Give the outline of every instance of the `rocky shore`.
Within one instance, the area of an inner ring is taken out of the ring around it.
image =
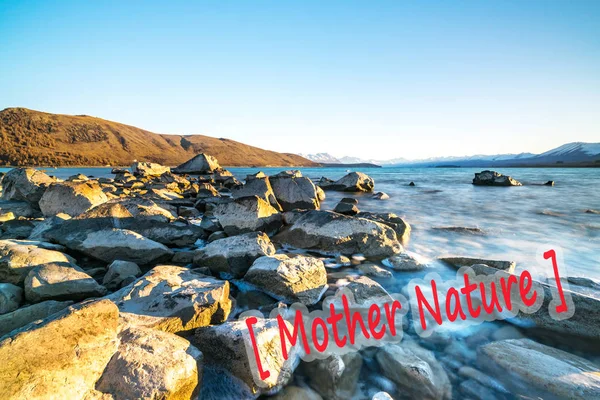
[[[268,315],[271,310],[300,302],[312,310],[320,308],[324,298],[344,287],[363,303],[387,295],[401,282],[437,269],[470,266],[480,274],[515,273],[514,262],[457,257],[431,261],[404,249],[410,244],[411,225],[397,214],[360,211],[359,194],[383,201],[390,197],[375,191],[374,179],[355,171],[336,181],[325,178],[315,181],[297,171],[284,171],[269,177],[262,173],[247,176],[243,183],[210,156],[201,153],[173,170],[159,164],[135,162],[129,170],[114,169],[112,179],[75,175],[63,181],[31,168],[12,169],[1,178],[0,187],[0,399],[252,399],[260,397],[276,399],[421,399],[600,398],[600,286],[585,278],[573,278],[568,282],[576,312],[570,320],[557,321],[548,316],[548,302],[537,312],[502,322],[489,322],[457,333],[443,329],[424,339],[416,334],[409,314],[403,341],[304,363],[296,355],[285,360],[278,346],[281,335],[274,319],[267,318],[254,328],[260,354],[272,373],[260,385],[253,379],[252,366],[247,355],[248,327],[239,317],[242,312],[256,309]],[[518,180],[485,170],[472,180],[478,186],[520,186]],[[328,191],[344,192],[345,197],[330,211],[321,207]],[[554,289],[550,282],[539,282],[549,294]]]

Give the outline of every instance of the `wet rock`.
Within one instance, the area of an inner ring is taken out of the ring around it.
[[[30,168],[15,168],[6,173],[2,178],[1,182],[2,186],[2,192],[0,199],[2,200],[25,201],[33,205],[37,208],[38,203],[48,186],[57,180],[47,175],[43,172]]]
[[[483,230],[477,227],[469,227],[449,226],[446,226],[442,227],[434,227],[431,229],[441,231],[467,234],[478,235],[484,235],[485,233]]]
[[[543,184],[546,186],[554,186],[555,184],[555,182],[553,181],[547,181],[547,182]]]
[[[389,271],[374,264],[368,264],[362,264],[358,266],[359,271],[360,271],[365,275],[370,277],[383,278],[391,278],[393,274]]]
[[[282,217],[280,213],[268,203],[256,196],[236,199],[235,201],[223,204],[217,204],[212,212],[213,216],[217,219],[228,236],[232,236],[244,233],[256,231],[262,231],[271,234],[277,231],[282,225]]]
[[[414,187],[415,186],[416,186],[414,182],[411,181],[408,186]]]
[[[353,216],[358,214],[359,210],[357,206],[358,202],[356,199],[342,199],[336,206],[333,211],[340,214]],[[355,200],[354,202],[346,201],[348,200]]]
[[[390,196],[387,194],[383,192],[379,192],[373,195],[373,197],[374,199],[379,200],[386,200],[390,199]]]
[[[363,304],[377,302],[382,300],[391,301],[391,298],[388,292],[378,283],[369,277],[363,276],[353,277],[355,276],[349,276],[344,284],[340,285],[351,292],[354,298],[356,304]]]
[[[506,176],[494,171],[485,170],[479,173],[475,173],[475,176],[473,180],[473,185],[498,186],[522,186],[522,184],[516,180],[509,176]]]
[[[241,198],[245,197],[256,196],[267,202],[278,211],[283,211],[275,196],[269,178],[264,173],[260,172],[253,175],[247,175],[246,182],[243,186],[238,186],[232,189],[232,194],[234,198]]]
[[[422,259],[408,252],[404,252],[397,255],[390,257],[382,262],[386,267],[391,268],[398,271],[419,271],[424,269],[428,267],[428,264]]]
[[[228,237],[226,233],[223,231],[217,231],[219,232],[215,232],[211,233],[207,240],[208,243],[211,243],[217,240],[223,239]]]
[[[290,211],[296,209],[303,209],[314,210],[320,208],[320,203],[319,196],[317,192],[317,188],[309,178],[305,177],[298,171],[284,171],[269,178],[275,196],[284,211]]]
[[[352,398],[356,390],[360,372],[363,362],[361,354],[357,352],[355,353],[348,353],[342,356],[334,355],[324,359],[317,359],[309,363],[303,363],[302,368],[303,372],[307,376],[309,385],[326,399],[335,400],[343,400]]]
[[[586,212],[584,213],[595,214],[600,214],[600,210],[588,209],[584,211]]]
[[[209,267],[213,275],[227,278],[242,278],[256,259],[263,256],[270,256],[275,254],[275,248],[267,235],[261,232],[251,232],[249,233],[221,239],[212,242],[202,249],[196,252],[194,258],[194,265],[199,266],[205,266]]]
[[[390,227],[395,231],[398,239],[402,245],[407,244],[410,238],[411,228],[409,224],[400,217],[393,213],[380,213],[364,212],[360,212],[357,217],[368,219],[377,222],[381,223]]]
[[[475,381],[487,388],[491,389],[496,392],[508,395],[509,391],[496,379],[474,368],[467,366],[463,366],[459,368],[458,373],[461,376]]]
[[[49,186],[44,193],[39,202],[39,206],[42,212],[46,216],[52,216],[60,213],[64,213],[73,216],[77,216],[98,205],[109,200],[101,188],[96,182],[64,182],[62,183],[56,183]]]
[[[327,288],[327,275],[322,261],[312,257],[297,256],[293,257],[283,254],[259,257],[252,265],[244,277],[244,280],[276,299],[289,304],[299,302],[308,305],[317,303]]]
[[[431,352],[412,342],[404,341],[400,344],[389,344],[382,347],[377,353],[376,358],[384,375],[399,385],[399,390],[411,397],[425,399],[451,399],[451,385],[448,377],[443,367]]]
[[[4,314],[9,313],[18,309],[21,304],[23,300],[23,290],[18,286],[8,283],[0,283],[0,314]]]
[[[157,163],[145,162],[139,162],[135,161],[131,166],[131,170],[135,176],[153,176],[158,177],[165,173],[170,173],[170,168]]]
[[[9,240],[0,240],[0,281],[10,283],[17,285],[22,285],[27,275],[33,268],[37,266],[55,262],[62,263],[75,263],[75,260],[69,256],[61,252],[42,248],[38,243],[29,241]]]
[[[180,165],[172,171],[179,174],[203,174],[212,173],[220,169],[217,159],[207,154],[201,153],[191,159]]]
[[[255,398],[262,394],[275,393],[290,381],[297,361],[297,348],[291,348],[288,360],[284,360],[281,347],[281,341],[279,327],[276,319],[259,319],[253,328],[259,354],[263,367],[270,372],[270,376],[264,380],[258,385],[252,375],[258,372],[252,358],[248,357],[247,349],[251,345],[247,325],[244,320],[232,321],[217,325],[204,327],[196,330],[195,335],[189,339],[205,356],[205,370],[217,370],[212,375],[213,382],[208,381],[206,372],[201,398],[204,398],[204,387],[216,386],[221,391],[230,391],[237,393],[236,397],[224,396],[230,398]],[[286,321],[287,329],[292,330],[292,325]]]
[[[459,385],[459,389],[462,394],[467,397],[480,400],[486,400],[493,399],[498,397],[494,392],[484,386],[480,384],[477,381],[470,379],[464,381]]]
[[[307,387],[303,387],[292,385],[288,385],[282,389],[279,393],[269,399],[276,400],[324,400],[318,393],[311,389]]]
[[[125,280],[132,277],[135,278],[141,275],[141,271],[139,267],[136,263],[128,261],[119,260],[115,260],[108,266],[108,270],[105,275],[103,279],[103,284],[107,289],[112,290],[118,289]]]
[[[402,246],[397,239],[396,233],[388,226],[366,219],[347,216],[327,211],[309,211],[301,217],[292,225],[275,236],[273,240],[299,248],[317,250],[328,253],[340,253],[346,255],[361,253],[368,257],[377,258],[383,258],[398,253],[402,250]]]
[[[96,386],[99,391],[112,394],[115,399],[155,399],[174,400],[195,398],[201,384],[202,360],[202,353],[187,340],[173,334],[144,328],[129,328],[119,335],[120,343],[118,349],[110,360]]]
[[[374,180],[364,173],[358,172],[353,172],[332,183],[326,181],[324,182],[319,182],[320,187],[325,190],[343,191],[350,192],[369,192],[373,191],[374,185]]]
[[[223,322],[229,314],[232,305],[229,296],[229,283],[200,274],[183,267],[161,265],[154,268],[145,275],[118,291],[106,297],[118,306],[120,313],[120,326],[125,327],[145,327],[174,333],[186,331],[199,327]]]
[[[499,380],[514,394],[528,395],[528,397],[584,399],[596,398],[600,396],[600,378],[597,365],[587,360],[564,351],[540,344],[528,339],[508,340],[490,343],[479,348],[478,355],[478,364]]]
[[[57,301],[49,300],[21,308],[15,310],[6,314],[0,315],[0,337],[14,330],[22,327],[32,322],[44,319],[53,314],[64,309],[72,304],[72,301],[65,301],[61,302]]]
[[[117,348],[117,333],[118,311],[113,303],[105,301],[88,302],[66,308],[40,322],[34,322],[3,337],[0,341],[0,359],[5,361],[0,364],[0,398],[45,399],[82,399],[87,392],[93,389],[96,382],[100,377],[106,365]]]
[[[504,271],[508,273],[513,273],[516,266],[515,262],[509,261],[503,261],[480,259],[476,258],[460,257],[443,257],[438,259],[458,269],[462,267],[472,267],[476,265],[484,265],[495,269]],[[478,268],[481,270],[484,268]]]
[[[100,285],[90,276],[77,266],[65,263],[49,263],[33,268],[29,273],[24,281],[25,295],[28,302],[35,303],[47,300],[70,300],[79,301],[87,298],[102,296],[106,294],[106,288]]]

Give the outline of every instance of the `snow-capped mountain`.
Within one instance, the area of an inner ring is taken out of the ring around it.
[[[312,161],[319,163],[342,163],[342,161],[341,161],[330,154],[328,153],[318,153],[314,154],[298,154],[301,156]]]

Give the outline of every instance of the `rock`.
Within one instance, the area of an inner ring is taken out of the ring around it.
[[[303,387],[292,385],[288,385],[282,389],[279,393],[269,399],[276,400],[324,400],[318,393],[307,387]]]
[[[295,221],[295,223],[275,236],[274,240],[297,248],[318,250],[327,253],[340,253],[346,255],[361,253],[368,257],[377,258],[384,258],[398,253],[402,250],[402,246],[397,239],[396,234],[390,227],[370,220],[347,216],[327,211],[309,211]]]
[[[56,216],[48,217],[34,227],[29,236],[29,240],[44,240],[44,236],[47,231],[56,227],[65,221],[71,219],[70,215],[64,214],[57,214]]]
[[[144,328],[129,328],[119,335],[120,343],[117,351],[110,360],[96,386],[99,391],[112,394],[115,399],[155,399],[174,400],[195,398],[201,384],[202,362],[202,353],[187,340],[173,334]]]
[[[387,194],[383,192],[379,192],[373,195],[373,197],[374,199],[379,200],[386,200],[390,199],[390,196]]]
[[[79,301],[91,297],[99,297],[106,294],[106,288],[100,285],[90,276],[77,266],[65,263],[49,263],[33,268],[29,273],[24,281],[25,296],[29,303],[35,303],[47,300],[70,300]]]
[[[209,155],[201,153],[191,159],[180,165],[172,171],[178,174],[203,174],[212,173],[220,169],[217,159]]]
[[[481,259],[476,258],[460,257],[443,257],[438,259],[458,269],[462,267],[472,267],[479,264],[479,265],[483,264],[490,267],[507,272],[513,274],[516,266],[515,262],[509,261],[501,261]]]
[[[198,187],[196,198],[199,199],[221,197],[220,193],[218,192],[214,186],[208,183],[201,183]]]
[[[50,177],[43,172],[30,168],[15,168],[6,173],[2,178],[1,182],[2,188],[1,200],[25,201],[37,208],[38,203],[48,186],[56,181],[55,179]]]
[[[139,267],[136,263],[128,261],[119,260],[115,260],[108,266],[108,270],[105,275],[102,282],[105,287],[110,290],[114,290],[119,288],[124,280],[131,277],[135,278],[141,275],[141,271]]]
[[[73,303],[72,301],[67,301],[61,302],[50,300],[24,307],[0,316],[0,337],[1,337],[14,330],[22,327],[32,322],[39,320],[44,319],[53,314],[64,309]]]
[[[221,392],[227,390],[238,394],[234,397],[223,396],[227,398],[255,398],[262,394],[275,393],[288,383],[292,377],[297,358],[297,348],[289,348],[289,357],[285,361],[282,353],[279,327],[276,319],[259,319],[253,327],[257,347],[263,368],[271,372],[269,377],[257,384],[252,374],[258,374],[254,359],[248,357],[247,349],[251,346],[246,320],[231,321],[219,325],[209,326],[197,329],[194,336],[190,339],[193,345],[201,350],[205,358],[205,371],[209,369],[218,371],[213,377],[217,382],[208,382],[205,376],[201,398],[205,398],[204,393],[204,387],[218,387]],[[293,331],[292,325],[286,321],[287,330]]]
[[[393,276],[391,272],[378,266],[374,264],[362,264],[357,267],[363,274],[370,277],[383,278],[390,278]]]
[[[498,186],[522,186],[522,184],[511,177],[510,176],[506,176],[494,171],[485,170],[479,173],[475,173],[475,176],[473,180],[473,185]]]
[[[314,210],[320,208],[320,203],[319,196],[317,192],[317,188],[309,178],[305,177],[298,171],[286,171],[270,177],[270,182],[276,199],[284,211],[290,211],[296,209],[303,209]]]
[[[165,173],[170,173],[170,168],[156,163],[146,162],[137,162],[137,161],[132,164],[131,169],[135,176],[160,176]]]
[[[218,231],[210,234],[207,240],[208,243],[211,243],[217,240],[223,239],[228,237],[226,233],[223,231]]]
[[[220,323],[226,320],[232,305],[229,296],[229,283],[199,274],[183,267],[161,265],[154,268],[146,274],[129,285],[106,297],[119,307],[120,315],[120,326],[125,327],[145,327],[173,333],[184,332],[202,326]]]
[[[16,218],[13,212],[9,211],[10,212],[2,213],[0,215],[0,223],[3,223],[14,220]]]
[[[0,399],[81,399],[88,391],[93,389],[96,382],[100,377],[106,365],[117,348],[117,333],[118,309],[110,302],[105,300],[84,303],[69,307],[39,322],[34,322],[3,337],[0,343],[0,383]]]
[[[282,218],[280,213],[268,203],[256,196],[251,197],[239,198],[232,202],[221,204],[217,204],[212,212],[213,216],[216,217],[225,232],[230,236],[256,231],[262,231],[271,234],[277,231],[282,225]]]
[[[460,233],[465,234],[480,235],[484,235],[485,231],[477,227],[471,227],[449,226],[444,226],[442,227],[434,227],[431,229],[436,230],[450,232]]]
[[[332,183],[326,181],[324,182],[319,181],[319,186],[325,190],[343,191],[350,192],[369,192],[373,191],[374,185],[374,180],[364,173],[358,172],[353,172]]]
[[[508,395],[510,394],[508,390],[497,380],[486,374],[474,368],[467,366],[461,366],[458,371],[458,374],[463,377],[473,380],[486,387],[491,389],[496,392]],[[490,398],[489,396],[484,398]]]
[[[376,359],[380,365],[383,375],[395,382],[406,396],[414,398],[427,399],[451,399],[451,385],[448,376],[443,367],[436,359],[433,353],[412,342],[404,341],[400,344],[389,344],[380,348],[376,355]]]
[[[289,304],[300,302],[306,305],[312,305],[317,303],[327,288],[327,275],[323,262],[317,258],[300,256],[293,257],[283,254],[259,257],[252,265],[244,277],[244,280],[276,299]]]
[[[393,213],[380,213],[364,212],[360,212],[356,217],[368,219],[373,221],[381,223],[390,227],[396,232],[397,237],[401,244],[405,245],[409,242],[411,231],[411,226],[405,221],[400,217]]]
[[[482,400],[493,399],[498,397],[494,392],[472,379],[468,379],[461,382],[459,389],[461,393],[468,398],[478,399]]]
[[[600,210],[588,209],[584,211],[586,212],[585,213],[593,214],[597,214],[600,215]]]
[[[264,173],[260,172],[253,175],[247,175],[246,182],[243,186],[238,186],[232,189],[232,194],[235,199],[245,197],[256,196],[267,202],[278,211],[283,211],[276,199],[268,177]]]
[[[175,251],[171,261],[174,263],[179,264],[183,264],[187,265],[188,264],[192,264],[195,253],[194,251],[189,251],[183,250],[185,251]]]
[[[564,351],[540,344],[528,339],[510,340],[488,343],[478,349],[478,364],[506,386],[513,395],[525,395],[529,397],[555,398],[588,399],[600,397],[600,378],[597,365],[587,360]]]
[[[359,352],[355,352],[342,355],[333,355],[324,359],[317,359],[308,363],[303,363],[302,368],[303,372],[307,376],[309,385],[319,393],[326,399],[335,400],[344,400],[353,398],[357,387],[359,376],[363,362],[362,357]]]
[[[380,300],[391,301],[391,298],[388,292],[378,283],[372,279],[365,276],[353,277],[355,276],[348,276],[344,284],[340,285],[351,292],[354,298],[354,302],[359,305],[369,303],[379,302]]]
[[[323,202],[326,198],[326,194],[322,188],[318,186],[316,186],[316,190],[317,198],[319,201],[319,202]]]
[[[359,212],[357,205],[349,202],[345,202],[343,198],[336,206],[333,211],[340,214],[353,216],[358,214]]]
[[[38,221],[22,219],[12,220],[4,223],[0,225],[1,239],[25,239],[29,237],[35,228],[36,224],[39,223]]]
[[[58,251],[50,250],[39,247],[36,242],[12,240],[0,240],[0,281],[10,283],[17,285],[22,285],[27,275],[34,267],[50,263],[75,263],[74,259],[67,255]]]
[[[174,208],[164,204],[159,204],[152,200],[143,198],[127,198],[125,199],[119,199],[111,200],[92,209],[84,214],[80,215],[77,219],[84,219],[108,217],[121,218],[138,218],[149,219],[160,222],[167,222],[176,219],[176,213]]]
[[[23,290],[18,286],[8,283],[0,283],[0,314],[4,314],[9,313],[18,309],[22,302],[23,298]]]
[[[372,400],[393,400],[393,399],[389,393],[385,392],[376,392],[371,399]]]
[[[548,181],[542,185],[549,186],[555,186],[555,182],[553,181]]]
[[[201,214],[195,207],[183,207],[183,206],[178,208],[178,214],[180,217],[187,218],[198,218],[202,215]]]
[[[35,216],[41,213],[37,209],[37,202],[35,205],[35,209],[32,204],[26,201],[0,201],[0,214],[10,214],[12,213],[15,218],[21,217],[25,217],[27,218]]]
[[[202,249],[197,251],[194,257],[194,265],[199,266],[206,266],[210,268],[212,274],[224,278],[242,278],[246,273],[256,259],[263,256],[270,256],[275,254],[275,248],[267,235],[261,232],[252,232],[250,233],[220,239],[212,242]]]
[[[387,259],[382,262],[387,267],[391,268],[398,271],[419,271],[424,269],[428,267],[427,263],[419,257],[417,257],[407,252],[402,253],[394,256]]]
[[[415,183],[411,181],[408,186],[410,186],[414,187],[415,185]]]
[[[108,201],[107,196],[96,182],[63,182],[53,184],[48,187],[39,201],[39,206],[42,212],[46,216],[52,216],[60,213],[64,213],[73,216],[77,216],[98,205]]]

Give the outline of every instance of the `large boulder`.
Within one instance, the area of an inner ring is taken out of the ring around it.
[[[325,190],[343,191],[350,192],[371,192],[374,188],[374,180],[366,174],[359,172],[352,172],[332,183],[321,180],[319,185]]]
[[[106,297],[115,303],[119,308],[122,327],[145,327],[174,333],[186,331],[199,327],[222,322],[227,319],[232,306],[229,296],[229,283],[209,277],[182,267],[161,265],[154,268],[146,274],[129,285]]]
[[[37,202],[35,206],[26,201],[8,201],[2,200],[0,203],[0,214],[5,215],[13,214],[14,218],[23,217],[32,217],[40,214],[39,210],[37,210]]]
[[[302,363],[302,370],[307,377],[309,385],[319,393],[326,399],[337,400],[344,400],[354,398],[363,361],[359,352],[351,352],[341,356],[339,355],[333,355],[324,359],[317,359],[309,363]]]
[[[597,365],[585,359],[558,349],[537,343],[529,339],[510,339],[490,343],[478,348],[478,363],[480,367],[492,374],[514,394],[534,398],[548,398],[585,399],[600,398],[600,376]]]
[[[299,302],[308,305],[312,305],[318,302],[327,288],[327,274],[323,262],[317,258],[301,256],[291,257],[284,254],[260,257],[255,261],[244,277],[245,281],[274,298],[289,304]]]
[[[256,231],[262,231],[268,234],[276,232],[282,225],[282,219],[281,214],[266,201],[256,196],[236,199],[232,202],[217,204],[212,211],[212,215],[216,217],[223,229],[230,237],[238,234]]]
[[[64,213],[72,216],[76,216],[85,212],[91,208],[107,201],[107,197],[98,183],[89,181],[91,182],[65,182],[52,184],[44,193],[39,202],[39,206],[42,212],[46,216],[52,216],[60,213]]]
[[[167,222],[176,219],[176,208],[163,204],[159,204],[152,200],[144,198],[122,198],[111,200],[95,207],[83,214],[77,217],[77,219],[84,219],[110,217],[119,218],[129,218],[131,217],[143,219],[150,219],[162,222]]]
[[[376,359],[384,376],[391,380],[399,386],[399,390],[411,398],[440,400],[452,398],[451,385],[448,376],[443,367],[436,359],[433,353],[423,348],[411,341],[404,341],[400,344],[389,344],[380,348],[376,355]]]
[[[256,259],[263,256],[270,256],[275,254],[275,248],[266,234],[261,232],[253,232],[245,234],[239,235],[216,240],[210,243],[204,248],[197,251],[194,257],[194,264],[200,267],[207,266],[216,277],[218,275],[224,278],[242,278]]]
[[[137,161],[132,164],[131,169],[134,175],[139,176],[154,176],[158,177],[165,173],[169,173],[171,169],[170,168],[157,163],[145,162],[137,162]]]
[[[57,180],[47,175],[43,172],[30,168],[17,168],[11,170],[2,177],[2,193],[0,199],[5,200],[27,201],[37,207],[38,203],[48,186]]]
[[[25,296],[29,303],[35,303],[47,300],[70,300],[79,301],[91,297],[99,297],[106,294],[106,288],[100,285],[80,268],[74,265],[63,263],[49,263],[33,268],[29,273],[24,281]]]
[[[20,328],[32,322],[43,319],[73,304],[73,301],[64,301],[62,302],[51,300],[20,308],[7,314],[0,315],[0,337],[12,331]]]
[[[110,360],[96,386],[97,391],[110,394],[116,399],[151,399],[178,400],[195,398],[201,383],[202,362],[202,353],[187,340],[173,334],[144,328],[129,328],[119,334],[120,343],[117,351]]]
[[[207,154],[201,153],[191,159],[180,165],[172,171],[179,174],[203,174],[212,173],[220,169],[217,159]]]
[[[255,398],[262,394],[270,394],[278,391],[290,381],[297,362],[297,350],[295,346],[290,351],[289,358],[285,360],[282,353],[280,332],[278,324],[276,319],[259,319],[253,327],[257,350],[264,370],[269,370],[270,376],[257,384],[254,375],[258,373],[254,358],[249,357],[248,349],[252,348],[248,328],[245,320],[227,322],[220,325],[210,326],[197,329],[194,336],[190,339],[193,344],[201,350],[205,358],[205,371],[212,370],[218,372],[210,374],[212,382],[207,380],[207,373],[205,376],[201,398]],[[216,388],[220,392],[205,395],[204,391],[209,392],[211,388]],[[293,328],[289,322],[285,321],[287,329],[291,332]]]
[[[4,314],[9,313],[18,309],[21,304],[23,300],[23,291],[21,287],[8,283],[0,283],[0,314]]]
[[[363,212],[359,212],[356,216],[360,218],[365,218],[377,222],[381,223],[390,227],[396,232],[397,237],[401,244],[406,245],[410,238],[411,230],[411,226],[404,219],[393,213],[385,213]]]
[[[34,267],[50,263],[76,263],[73,258],[61,252],[40,247],[38,243],[29,241],[9,240],[0,240],[0,282],[5,282],[17,285],[22,285],[27,275]]]
[[[34,322],[3,337],[0,341],[0,395],[2,399],[81,399],[93,388],[111,357],[117,349],[118,308],[110,302],[105,300],[84,303],[64,309],[40,322]]]
[[[234,187],[232,190],[232,194],[234,198],[239,198],[252,196],[256,196],[267,202],[278,211],[283,210],[277,201],[271,185],[270,180],[264,173],[260,172],[253,175],[248,175],[245,184],[240,186]]]
[[[103,279],[103,285],[108,289],[113,290],[119,288],[123,282],[129,279],[135,278],[141,275],[141,270],[137,264],[129,261],[115,260],[108,266],[108,270]]]
[[[362,218],[347,216],[327,211],[310,211],[305,213],[290,226],[275,236],[273,241],[304,249],[312,249],[327,253],[340,253],[346,255],[360,253],[372,258],[383,258],[391,256],[402,251],[402,247],[393,229],[383,224]]]
[[[518,181],[509,176],[503,175],[495,171],[486,170],[479,173],[475,173],[475,176],[473,180],[473,185],[496,186],[522,186],[522,184]]]
[[[305,177],[298,171],[285,171],[270,177],[270,182],[276,199],[284,211],[290,211],[294,209],[305,209],[314,210],[320,208],[320,201],[318,197],[317,188],[309,178]]]

